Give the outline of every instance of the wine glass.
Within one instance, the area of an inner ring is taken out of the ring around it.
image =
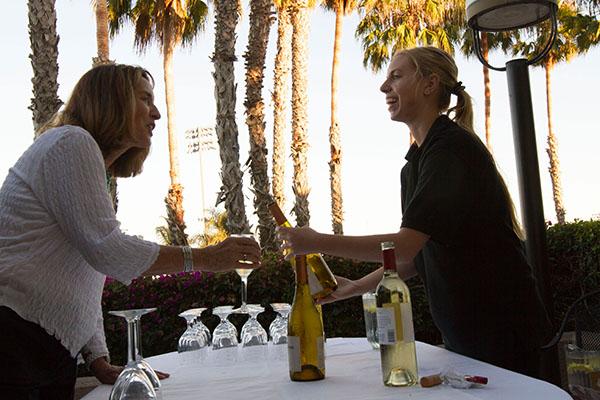
[[[241,332],[241,338],[242,346],[266,345],[268,342],[268,337],[267,333],[257,320],[256,316],[265,310],[262,306],[255,304],[247,305],[247,311],[250,317],[243,326]]]
[[[196,308],[194,309],[190,309],[183,312],[178,315],[186,320],[187,328],[178,340],[178,352],[183,352],[197,350],[206,347],[209,343],[209,337],[203,329],[197,326],[195,322],[206,308]],[[200,322],[207,331],[208,329]]]
[[[213,314],[217,315],[221,320],[213,332],[212,345],[214,350],[229,347],[233,347],[238,345],[237,334],[237,330],[235,327],[227,318],[231,313],[234,308],[230,305],[226,305],[213,308]]]
[[[271,306],[273,310],[277,313],[277,316],[269,326],[269,333],[272,339],[273,344],[287,344],[287,332],[288,316],[291,309],[290,304],[286,303],[272,303]]]
[[[115,311],[109,311],[109,314],[125,318],[127,323],[128,339],[128,363],[118,377],[110,393],[109,400],[141,399],[148,400],[152,400],[157,399],[157,395],[156,390],[160,387],[160,383],[154,371],[142,358],[139,346],[139,339],[141,338],[139,321],[142,315],[156,310],[156,308],[149,308],[147,309],[139,309]]]
[[[248,276],[252,273],[253,269],[249,268],[240,268],[235,268],[236,273],[240,276],[241,280],[241,307],[234,312],[239,313],[243,314],[247,313],[247,292]],[[234,237],[241,237],[250,238],[256,240],[254,235],[250,233],[245,233],[243,234],[233,234],[229,236]],[[242,265],[252,265],[254,262],[244,259],[237,261]]]

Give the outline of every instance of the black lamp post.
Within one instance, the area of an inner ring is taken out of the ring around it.
[[[526,237],[526,250],[534,275],[538,281],[541,295],[551,312],[546,237],[546,229],[543,208],[533,113],[528,69],[528,65],[538,62],[550,51],[556,37],[557,27],[556,13],[558,0],[466,0],[466,12],[469,25],[473,32],[474,45],[479,60],[490,69],[507,72],[510,105],[519,184],[521,209]],[[507,62],[505,66],[500,68],[491,65],[482,57],[480,45],[480,32],[496,32],[513,30],[538,24],[548,18],[552,20],[552,32],[544,49],[532,59],[516,59]]]

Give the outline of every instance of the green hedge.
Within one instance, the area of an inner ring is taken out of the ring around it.
[[[181,311],[195,307],[214,307],[220,305],[240,305],[240,279],[234,272],[218,274],[196,272],[192,274],[180,274],[160,277],[156,280],[148,277],[135,280],[129,287],[109,279],[104,289],[103,306],[108,347],[115,363],[124,363],[126,341],[125,324],[123,319],[106,314],[110,310],[150,307],[157,307],[157,311],[142,317],[143,351],[145,356],[174,351],[179,337],[185,328],[185,321],[176,315]],[[548,230],[548,249],[556,327],[569,305],[582,293],[600,287],[600,221],[579,221],[571,224],[550,226]],[[268,303],[293,301],[293,273],[289,265],[279,255],[271,254],[264,257],[263,268],[252,273],[249,278],[248,298],[250,303],[261,303],[268,310],[259,316],[259,320],[266,329],[275,316]],[[361,299],[357,297],[323,306],[325,329],[327,337],[351,337],[364,336],[364,326]],[[413,315],[417,340],[435,344],[441,343],[441,338],[431,319],[422,282],[416,277],[408,282],[413,300]],[[358,278],[377,268],[376,264],[363,263],[335,258],[325,257],[334,273],[353,279]],[[203,314],[202,320],[212,330],[219,321],[209,310]],[[229,318],[240,329],[247,316],[236,315]]]
[[[600,287],[600,221],[578,221],[562,225],[555,225],[548,228],[547,235],[550,275],[550,284],[554,307],[554,317],[555,327],[559,326],[561,320],[569,306],[580,296]]]

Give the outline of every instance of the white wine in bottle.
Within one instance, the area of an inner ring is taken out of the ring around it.
[[[416,384],[418,380],[416,353],[410,296],[408,287],[397,274],[394,247],[394,242],[383,242],[382,246],[384,275],[376,290],[377,316],[377,325],[380,348],[383,381],[386,386],[410,386]]]
[[[309,268],[308,271],[308,282],[311,294],[316,299],[320,299],[328,296],[336,290],[338,285],[336,279],[323,258],[320,254],[308,254],[306,257]],[[271,203],[269,206],[270,211],[278,225],[284,227],[291,227],[291,225],[286,218],[280,208],[276,203]],[[294,258],[291,261],[292,266],[294,266]]]
[[[295,294],[288,320],[288,334],[287,338],[288,350],[289,372],[292,381],[308,381],[325,379],[324,348],[324,335],[321,315],[317,308],[309,291],[307,273],[306,256],[295,256],[296,282]]]

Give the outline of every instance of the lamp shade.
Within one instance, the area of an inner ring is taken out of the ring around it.
[[[466,0],[466,11],[469,27],[482,31],[505,31],[517,29],[533,25],[545,20],[551,16],[551,9],[558,6],[558,0]]]

